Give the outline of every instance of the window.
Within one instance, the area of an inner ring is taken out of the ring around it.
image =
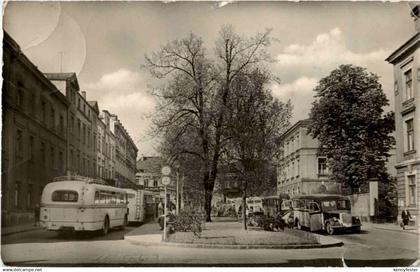
[[[29,161],[30,163],[34,163],[35,159],[35,143],[34,138],[31,134],[29,137]]]
[[[24,94],[22,88],[24,87],[20,84],[19,83],[18,89],[16,95],[16,105],[21,108],[25,107],[24,106]]]
[[[413,94],[412,81],[413,77],[411,68],[404,73],[405,85],[405,100],[409,100],[409,99],[413,98]]]
[[[50,118],[50,126],[53,130],[55,127],[55,110],[51,105]]]
[[[63,171],[64,169],[64,161],[63,152],[61,151],[59,151],[59,156],[58,161],[59,159],[59,165],[58,167],[60,171]]]
[[[78,101],[78,109],[82,108],[81,107],[81,100],[79,96]]]
[[[414,132],[413,119],[412,119],[405,121],[406,127],[406,134],[407,146],[406,144],[407,150],[405,151],[410,151],[414,150]]]
[[[87,125],[83,124],[83,138],[82,141],[84,145],[86,142],[86,126]]]
[[[328,175],[327,159],[325,158],[318,158],[318,174],[321,175]]]
[[[33,193],[33,185],[31,184],[29,184],[27,190],[26,207],[27,209],[31,209],[32,208],[33,196],[32,191]]]
[[[92,146],[91,145],[91,133],[90,129],[88,129],[87,138],[88,147]]]
[[[54,147],[50,147],[50,151],[51,163],[51,168],[56,169],[55,155],[55,151]]]
[[[70,132],[72,132],[73,134],[74,130],[74,116],[71,116],[70,119]]]
[[[59,120],[59,131],[62,135],[64,132],[64,119],[62,115],[60,115]]]
[[[297,168],[296,175],[297,176],[301,175],[300,174],[300,161],[298,158],[297,162],[297,166],[296,170]]]
[[[20,182],[16,182],[15,184],[15,188],[14,203],[15,208],[19,208],[20,207],[21,197],[21,186]]]
[[[16,132],[16,155],[17,159],[22,159],[23,157],[23,134],[22,130],[18,129]]]
[[[57,202],[77,202],[78,200],[78,194],[76,191],[62,190],[57,190],[59,191],[54,191],[52,195],[52,201]]]
[[[411,175],[407,177],[408,181],[408,201],[409,205],[416,205],[416,186],[415,175]]]
[[[74,166],[74,157],[73,150],[70,150],[70,167],[73,168]]]
[[[46,103],[45,101],[41,101],[41,118],[42,122],[46,123],[44,122],[46,122]]]
[[[80,140],[81,134],[81,122],[79,118],[77,121],[77,126],[78,132],[77,130],[79,140]]]
[[[34,93],[31,93],[30,96],[30,110],[32,115],[36,114],[35,113],[35,110],[36,98]]]

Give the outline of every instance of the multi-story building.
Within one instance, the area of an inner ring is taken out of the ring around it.
[[[80,90],[77,78],[75,73],[46,73],[45,75],[67,98],[70,103],[70,106],[68,112],[68,122],[69,126],[68,133],[68,143],[67,148],[68,152],[67,160],[68,162],[67,169],[70,173],[92,177],[96,177],[96,152],[94,149],[94,136],[96,132],[97,109],[92,108],[88,101],[86,99],[86,92]]]
[[[100,177],[110,181],[116,183],[115,175],[116,153],[115,137],[113,133],[114,129],[114,119],[112,115],[107,111],[103,110],[99,116],[98,129],[101,131],[98,140],[98,156],[98,160],[100,160],[101,166],[99,170],[101,174]]]
[[[113,136],[105,139],[105,144],[110,158],[114,158],[115,165],[113,167],[112,164],[108,165],[108,171],[111,171],[115,178],[116,186],[123,187],[130,184],[135,184],[136,168],[136,162],[138,150],[129,134],[121,122],[116,114],[111,114],[107,111],[103,111],[104,121],[107,127],[109,126]],[[107,124],[109,119],[109,125]]]
[[[291,127],[282,135],[280,147],[282,151],[279,165],[277,171],[277,194],[284,194],[292,195],[301,194],[326,193],[335,193],[339,192],[338,185],[334,182],[330,181],[328,177],[329,173],[326,157],[318,156],[319,141],[308,134],[309,119],[299,121]]]
[[[66,155],[67,145],[67,112],[69,104],[66,98],[37,68],[23,53],[18,44],[4,31],[3,50],[3,72],[2,109],[3,113],[2,124],[2,206],[2,222],[3,226],[25,223],[34,220],[34,209],[39,202],[43,187],[56,176],[64,175],[66,171],[67,159]]]
[[[420,204],[419,200],[420,186],[420,103],[420,52],[419,48],[420,44],[420,5],[415,5],[411,13],[414,18],[415,26],[415,30],[414,35],[387,58],[386,60],[394,66],[394,78],[396,141],[396,162],[398,189],[399,214],[401,214],[401,209],[406,206],[410,213],[417,218],[417,225],[420,214],[419,209]]]
[[[164,187],[161,182],[162,175],[161,170],[164,165],[166,165],[165,161],[162,157],[158,156],[142,156],[137,162],[136,184],[140,185],[146,190],[154,192],[161,198],[164,198]],[[171,201],[175,202],[176,190],[176,175],[175,170],[172,169],[171,176],[171,184],[167,186],[167,192],[168,196]]]

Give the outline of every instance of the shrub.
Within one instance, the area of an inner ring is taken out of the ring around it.
[[[193,232],[194,236],[199,237],[201,236],[202,228],[203,216],[200,214],[196,213],[193,211],[181,211],[178,215],[174,217],[174,227],[175,231],[182,232]]]
[[[256,218],[257,226],[261,227],[262,228],[266,231],[277,231],[284,230],[285,226],[287,226],[286,222],[280,217],[269,217],[265,215],[264,216],[260,216]]]

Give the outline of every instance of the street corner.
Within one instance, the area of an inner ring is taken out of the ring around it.
[[[145,234],[143,235],[126,235],[124,236],[124,240],[131,243],[131,244],[147,246],[157,246],[162,245],[162,235],[160,234]]]

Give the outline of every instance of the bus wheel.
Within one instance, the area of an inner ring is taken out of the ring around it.
[[[103,223],[102,231],[102,235],[107,235],[109,231],[109,221],[108,216],[106,216]]]
[[[327,222],[325,226],[326,230],[326,231],[329,235],[333,235],[334,233],[334,227],[333,229],[330,222]]]

